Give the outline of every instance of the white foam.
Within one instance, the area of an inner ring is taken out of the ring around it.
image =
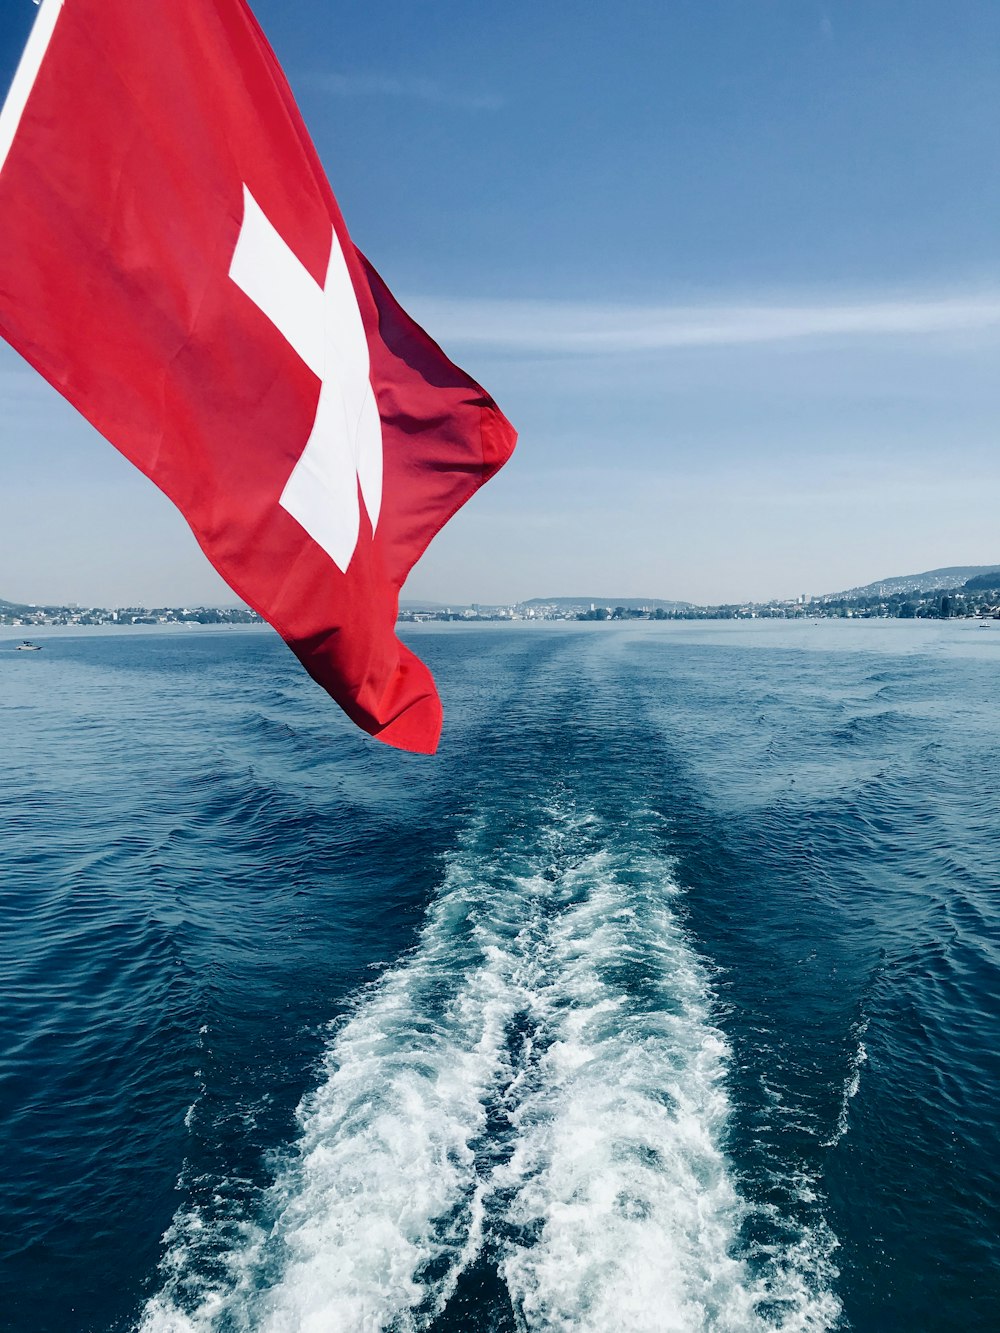
[[[513,1112],[518,1145],[502,1176],[513,1192],[508,1215],[525,1237],[509,1249],[502,1271],[527,1328],[602,1333],[747,1327],[754,1307],[741,1263],[731,1257],[742,1211],[719,1144],[729,1109],[724,1087],[726,1044],[709,1020],[705,976],[666,905],[664,866],[647,863],[648,879],[638,885],[619,882],[611,865],[581,867],[577,874],[596,876],[594,890],[553,924],[545,978],[534,998],[551,1043],[539,1063],[536,1085]],[[631,958],[648,974],[649,1006],[636,1012],[614,971]]]
[[[678,919],[670,864],[647,851],[652,829],[638,816],[631,829],[604,831],[592,816],[555,808],[527,847],[496,847],[486,826],[474,831],[453,858],[415,950],[366,991],[354,1013],[331,1037],[324,1080],[300,1110],[301,1136],[294,1161],[279,1174],[261,1211],[266,1223],[219,1237],[215,1282],[192,1282],[191,1257],[202,1240],[194,1211],[179,1216],[169,1237],[163,1288],[144,1314],[142,1332],[366,1333],[426,1329],[446,1306],[463,1272],[489,1243],[524,1333],[685,1333],[689,1330],[824,1329],[836,1324],[841,1308],[829,1288],[831,1239],[804,1233],[751,1274],[737,1242],[745,1214],[723,1146],[730,1109],[725,1083],[728,1047],[713,1021],[708,976]]]
[[[384,1328],[429,1299],[434,1309],[441,1308],[469,1254],[468,1240],[482,1215],[476,1189],[474,1141],[486,1131],[486,1104],[500,1068],[504,1025],[511,1006],[502,958],[471,976],[455,1000],[445,1003],[437,1020],[414,1010],[415,989],[434,992],[438,959],[433,945],[387,981],[336,1039],[329,1058],[329,1078],[302,1115],[301,1161],[278,1186],[283,1199],[277,1223],[286,1257],[281,1278],[263,1303],[259,1327],[273,1333]],[[422,1281],[419,1274],[431,1264],[439,1271],[432,1285]]]
[[[442,1307],[462,1267],[473,1257],[482,1220],[482,1191],[476,1178],[474,1140],[486,1131],[486,1108],[504,1068],[506,1026],[516,1005],[517,932],[504,927],[512,906],[504,894],[486,896],[470,880],[468,858],[455,858],[413,953],[371,987],[356,1012],[334,1035],[326,1060],[327,1078],[299,1111],[302,1133],[295,1162],[276,1180],[269,1202],[271,1232],[243,1255],[232,1255],[229,1289],[210,1290],[190,1318],[179,1311],[183,1295],[169,1273],[164,1292],[146,1308],[143,1333],[187,1333],[214,1328],[220,1315],[268,1333],[381,1329],[394,1321],[403,1328],[415,1306]],[[182,1271],[192,1231],[190,1214],[178,1222],[168,1243]],[[280,1275],[243,1310],[264,1253]],[[435,1266],[434,1280],[420,1280],[429,1264]]]
[[[855,1048],[849,1059],[847,1076],[844,1081],[838,1118],[833,1133],[824,1143],[824,1147],[834,1147],[847,1134],[849,1127],[850,1105],[860,1088],[862,1070],[868,1059],[868,1052],[863,1040],[868,1027],[868,1018],[863,1018],[854,1026]]]

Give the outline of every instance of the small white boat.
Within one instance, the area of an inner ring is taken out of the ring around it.
[[[24,640],[22,643],[17,645],[17,651],[41,651],[41,646],[36,644],[29,640]]]

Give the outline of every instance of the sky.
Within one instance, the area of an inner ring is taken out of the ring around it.
[[[506,602],[537,596],[650,597],[716,602],[822,593],[939,566],[1000,563],[996,496],[1000,490],[1000,7],[995,0],[599,0],[509,0],[502,6],[423,0],[257,0],[252,6],[287,73],[355,241],[431,335],[491,392],[521,434],[512,462],[440,533],[402,594],[449,603]],[[234,602],[172,506],[4,344],[0,344],[0,598],[101,605]],[[32,0],[0,0],[0,84],[8,84],[35,13]]]

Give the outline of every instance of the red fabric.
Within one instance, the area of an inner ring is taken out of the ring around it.
[[[234,590],[274,626],[313,676],[363,729],[400,748],[433,753],[440,733],[441,707],[429,671],[394,635],[399,588],[439,527],[510,457],[516,435],[494,403],[399,307],[377,274],[350,243],[340,212],[274,55],[243,0],[66,0],[0,178],[0,333],[180,508],[209,559]],[[227,276],[243,218],[243,183],[302,264],[323,284],[332,226],[341,240],[368,339],[372,382],[382,421],[384,472],[382,506],[374,538],[363,506],[359,543],[345,575],[277,501],[313,427],[319,382],[281,335]]]

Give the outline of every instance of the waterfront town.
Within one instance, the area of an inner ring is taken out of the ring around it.
[[[926,574],[900,577],[835,594],[779,600],[712,605],[654,599],[538,598],[506,605],[446,605],[434,603],[402,602],[398,619],[403,623],[446,622],[600,621],[864,618],[941,619],[963,618],[1000,619],[1000,568],[968,567],[932,571]],[[25,628],[53,626],[251,625],[264,623],[261,616],[246,607],[116,607],[23,604],[0,600],[0,625]]]

